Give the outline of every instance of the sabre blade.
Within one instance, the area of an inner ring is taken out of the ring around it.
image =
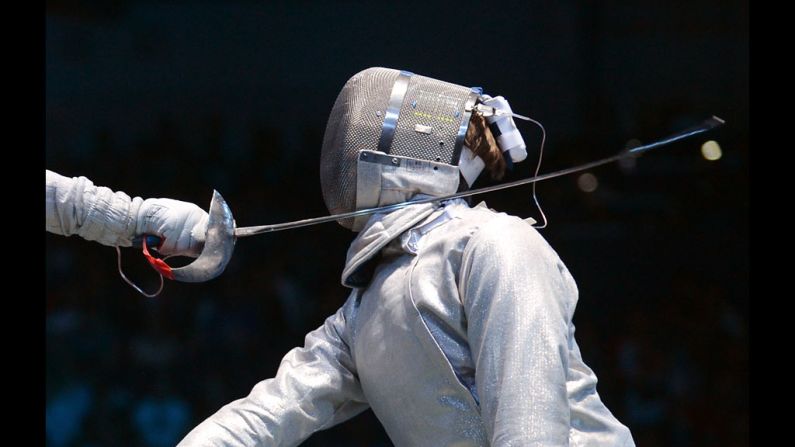
[[[241,227],[235,229],[235,236],[239,238],[314,225],[361,216],[394,211],[412,205],[434,203],[506,189],[550,179],[590,169],[626,158],[636,158],[651,150],[697,135],[723,125],[725,121],[718,117],[714,116],[697,125],[645,145],[638,146],[628,150],[624,150],[615,155],[591,162],[562,170],[505,183],[457,193],[441,197],[431,197],[379,207],[283,223],[259,226]]]

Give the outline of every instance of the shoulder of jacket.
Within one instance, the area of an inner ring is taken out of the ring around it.
[[[475,249],[492,249],[501,252],[508,252],[515,253],[519,251],[538,254],[543,253],[557,256],[553,249],[538,231],[532,225],[533,219],[523,219],[519,217],[481,207],[482,209],[473,208],[479,215],[468,242],[463,255]]]
[[[504,239],[509,236],[515,236],[532,235],[541,236],[538,232],[532,225],[535,221],[532,219],[523,219],[519,217],[502,212],[495,211],[484,206],[478,206],[470,210],[478,216],[479,225],[472,237]]]

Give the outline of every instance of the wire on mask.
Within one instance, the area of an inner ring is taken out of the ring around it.
[[[543,153],[545,144],[546,134],[544,126],[539,122],[533,119],[519,115],[513,114],[515,117],[529,121],[539,126],[542,132],[542,139],[540,147],[538,160],[534,175],[534,176],[538,177],[540,168],[542,161]],[[538,210],[543,220],[543,225],[533,225],[534,228],[541,229],[545,228],[548,222],[544,212],[537,198],[536,189],[537,182],[534,182],[532,186],[533,195],[533,199]]]
[[[498,115],[509,115],[518,119],[531,122],[538,126],[542,132],[542,139],[540,147],[538,160],[534,175],[536,178],[539,174],[540,168],[542,162],[544,147],[545,147],[546,133],[544,126],[539,122],[529,117],[511,112],[508,112],[504,110],[494,109],[494,113]],[[536,186],[537,182],[534,182],[532,186],[533,199],[538,210],[543,220],[543,224],[539,225],[533,225],[534,228],[539,229],[546,228],[548,221],[538,200],[536,192]]]

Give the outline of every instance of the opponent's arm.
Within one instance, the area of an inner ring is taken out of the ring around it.
[[[201,252],[207,228],[208,214],[195,204],[169,199],[143,199],[139,197],[132,198],[123,192],[115,192],[108,188],[95,186],[87,177],[68,177],[46,170],[46,231],[66,236],[78,235],[88,240],[111,246],[129,246],[136,235],[149,234],[158,236],[164,240],[159,252],[196,257]]]

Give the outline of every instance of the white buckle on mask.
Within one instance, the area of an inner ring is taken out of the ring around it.
[[[475,180],[485,167],[484,161],[478,156],[474,154],[468,146],[463,145],[459,161],[459,171],[464,178],[468,186],[471,187]]]

